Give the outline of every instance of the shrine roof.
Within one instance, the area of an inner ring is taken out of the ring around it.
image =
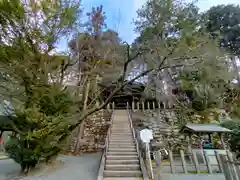
[[[199,124],[189,123],[187,124],[183,127],[181,131],[183,132],[202,133],[200,132],[207,133],[215,133],[213,132],[222,133],[229,133],[232,131],[228,129],[221,126],[217,124]]]

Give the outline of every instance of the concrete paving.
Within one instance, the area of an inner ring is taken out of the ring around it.
[[[20,168],[18,164],[17,164],[13,161],[9,159],[7,160],[0,160],[0,180],[95,180],[97,179],[98,171],[101,155],[101,153],[94,153],[96,154],[92,154],[81,156],[62,156],[58,159],[64,162],[62,166],[53,171],[48,172],[44,173],[39,173],[42,175],[34,175],[26,177],[19,177],[18,174],[20,170]]]

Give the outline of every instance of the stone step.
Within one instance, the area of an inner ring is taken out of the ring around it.
[[[118,137],[123,138],[133,138],[133,135],[129,134],[125,135],[127,134],[121,133],[123,134],[112,134],[111,133],[110,138],[114,137],[112,138],[120,138]]]
[[[111,128],[112,133],[114,131],[127,132],[132,132],[131,129],[127,128]]]
[[[109,143],[115,143],[113,144],[124,143],[134,143],[135,142],[134,139],[110,139]]]
[[[133,136],[130,135],[128,136],[121,134],[122,135],[117,135],[113,134],[115,135],[110,136],[110,140],[113,139],[118,139],[122,140],[120,139],[127,140],[134,140]]]
[[[137,152],[107,152],[107,155],[114,156],[138,156]]]
[[[136,145],[135,144],[131,145],[121,144],[109,144],[108,147],[111,148],[128,148],[126,149],[131,148],[136,148]]]
[[[135,159],[137,158],[133,159],[106,159],[106,164],[139,164],[139,159]]]
[[[134,164],[126,165],[122,164],[118,165],[106,164],[105,169],[106,170],[121,171],[127,170],[128,171],[136,170],[140,170],[140,165]]]
[[[122,134],[120,135],[124,134],[130,136],[128,135],[132,135],[132,131],[128,132],[120,131],[112,131],[111,135],[118,135]]]
[[[123,142],[134,143],[134,139],[132,138],[124,138],[118,137],[120,138],[110,138],[109,144],[110,143],[118,144],[119,141],[120,143]]]
[[[130,127],[130,123],[112,123],[112,126],[123,126],[131,128]]]
[[[111,130],[111,135],[115,135],[113,134],[117,135],[121,135],[119,134],[124,135],[128,135],[128,136],[132,135],[132,132],[130,131],[126,131],[122,130],[124,131],[119,131]]]
[[[133,156],[135,155],[130,156],[118,155],[107,155],[107,158],[105,159],[110,160],[138,160],[138,156],[137,155]]]
[[[122,132],[132,132],[131,129],[125,128],[111,128],[111,132],[119,132],[117,131]]]
[[[134,147],[130,148],[108,148],[108,151],[111,152],[136,152],[136,148]]]
[[[109,136],[114,137],[133,137],[133,135],[131,134],[118,133],[114,133]]]
[[[116,116],[113,120],[114,123],[125,122],[129,122],[128,118],[125,116],[126,117],[123,116],[121,117],[117,117],[116,119]]]
[[[135,145],[135,141],[125,141],[127,142],[123,141],[116,142],[112,141],[114,142],[110,141],[109,140],[108,145],[119,145],[117,144],[122,145],[131,145],[129,146],[134,145]]]
[[[106,177],[142,177],[142,172],[138,170],[139,171],[114,171],[106,170],[103,172],[103,176]]]
[[[107,177],[102,180],[143,180],[143,178],[138,177],[140,178],[134,177],[127,177],[129,178],[123,177],[124,178],[120,177],[112,177],[114,178],[110,177]]]
[[[126,136],[124,137],[128,136],[126,137],[132,137],[134,136],[130,133],[121,133],[117,132],[115,133],[116,132],[113,133],[109,136],[113,137],[117,137]]]
[[[122,123],[120,124],[116,123],[112,123],[112,127],[126,127],[130,128],[131,127],[129,123]]]
[[[129,124],[131,123],[127,120],[116,120],[114,119],[112,124]]]
[[[120,130],[123,131],[121,130],[130,131],[132,130],[128,127],[112,127],[111,130]]]
[[[114,137],[110,137],[109,141],[110,140],[109,142],[113,140],[114,141],[119,140],[120,141],[124,141],[122,142],[127,141],[129,142],[129,143],[134,141],[134,138],[130,136],[125,137],[127,136],[116,136]]]
[[[112,127],[126,127],[130,128],[130,124],[128,123],[114,123],[113,122]]]

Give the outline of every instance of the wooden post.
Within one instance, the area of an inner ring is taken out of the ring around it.
[[[129,108],[129,102],[127,102],[127,111]]]
[[[215,152],[215,156],[218,164],[220,174],[221,173],[223,173],[223,168],[222,163],[220,157],[220,156],[217,150],[213,151]]]
[[[160,111],[160,102],[158,100],[158,108]]]
[[[150,103],[151,102],[147,101],[147,109],[150,110]]]
[[[110,104],[108,102],[107,107],[108,112],[110,109]]]
[[[227,147],[225,143],[223,138],[223,134],[221,133],[219,133],[219,138],[220,136],[221,143],[224,149],[227,150]]]
[[[137,102],[137,108],[138,112],[140,108],[139,106],[139,102]]]
[[[114,111],[115,107],[115,102],[113,102],[112,104],[112,108]]]
[[[230,168],[232,172],[232,175],[234,180],[239,180],[238,175],[238,173],[234,163],[229,163]],[[232,162],[233,162],[233,156],[231,152],[227,150],[226,153],[227,151],[227,156],[229,161]]]
[[[206,165],[209,173],[212,173],[212,169],[210,163],[209,158],[207,154],[207,151],[204,150],[204,157],[206,161]]]
[[[224,154],[220,154],[220,159],[222,163],[224,175],[226,180],[233,180],[230,171],[231,173],[227,160],[228,160],[226,156]]]
[[[192,154],[192,145],[191,134],[188,134],[186,137],[186,139],[188,143],[188,153]],[[189,158],[191,165],[193,162],[193,160],[191,156]]]
[[[197,174],[200,174],[200,167],[198,161],[197,156],[195,151],[192,152],[193,157],[193,161],[196,169]]]
[[[174,164],[173,155],[171,150],[167,151],[169,152],[169,159],[171,171],[171,173],[175,173],[175,169]]]
[[[153,101],[153,110],[157,109],[156,108],[155,105],[155,101]]]
[[[132,110],[135,111],[135,104],[133,99],[132,104]]]
[[[183,170],[186,175],[188,173],[185,159],[184,151],[182,150],[180,150],[180,154],[182,163]]]

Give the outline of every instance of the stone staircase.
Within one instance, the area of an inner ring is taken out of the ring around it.
[[[134,138],[131,129],[130,122],[128,118],[128,114],[127,110],[115,110],[114,112],[111,130],[106,157],[106,161],[103,173],[103,179],[106,180],[143,180],[143,175],[141,169],[138,155]]]

